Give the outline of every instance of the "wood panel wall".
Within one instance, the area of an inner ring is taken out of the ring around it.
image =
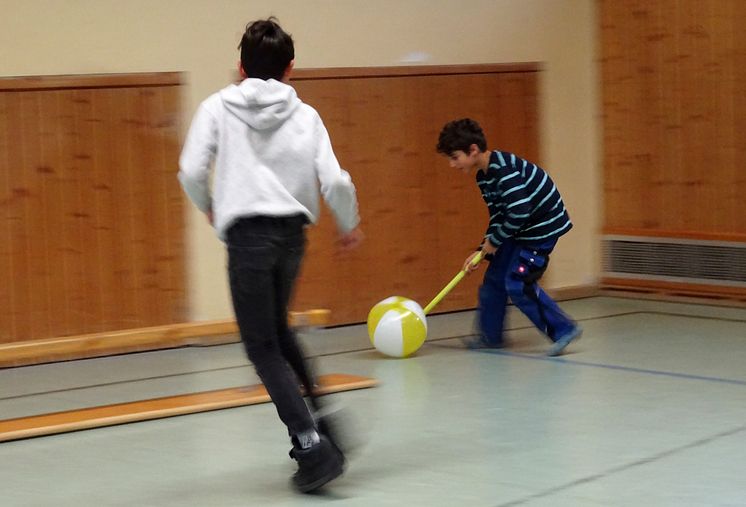
[[[736,0],[600,0],[603,91],[605,231],[609,233],[746,241],[746,141],[746,30],[746,1]]]
[[[75,76],[0,79],[0,343],[107,331],[182,322],[185,318],[183,204],[175,173],[180,145],[180,77],[176,73],[117,76]]]
[[[439,132],[446,121],[466,117],[477,119],[485,130],[491,147],[509,150],[539,162],[537,92],[538,66],[528,65],[309,70],[296,72],[292,82],[302,100],[316,108],[324,119],[340,164],[349,171],[357,188],[365,242],[360,250],[344,255],[335,250],[336,229],[330,213],[323,213],[319,226],[311,229],[308,253],[294,301],[294,308],[324,307],[332,309],[332,323],[364,322],[371,307],[381,299],[394,295],[409,297],[425,306],[460,269],[465,258],[481,241],[489,216],[473,179],[449,167],[447,160],[434,151]],[[476,304],[476,291],[482,274],[478,274],[465,280],[436,308],[434,312],[473,308]]]

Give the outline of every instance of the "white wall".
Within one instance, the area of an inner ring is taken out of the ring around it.
[[[576,228],[560,242],[546,286],[557,288],[596,283],[599,273],[598,233],[601,223],[601,162],[598,71],[596,67],[597,27],[595,0],[126,0],[0,0],[0,76],[178,71],[187,72],[190,84],[185,109],[190,117],[200,100],[230,81],[238,56],[236,48],[247,21],[275,14],[295,39],[297,68],[387,66],[404,64],[413,52],[425,57],[423,63],[436,65],[538,61],[544,64],[541,89],[541,148],[543,165],[550,171],[563,194]],[[194,320],[230,318],[231,310],[225,278],[223,249],[201,216],[190,209],[187,244],[191,315]]]

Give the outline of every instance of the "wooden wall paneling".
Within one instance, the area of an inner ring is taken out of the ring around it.
[[[142,123],[139,127],[139,145],[143,146],[142,156],[144,167],[153,167],[154,171],[139,176],[146,187],[147,208],[143,210],[145,214],[144,218],[148,226],[144,232],[145,255],[143,269],[143,289],[149,295],[145,301],[152,304],[148,321],[152,326],[158,319],[159,315],[168,314],[168,300],[160,295],[160,281],[167,278],[167,274],[159,271],[158,258],[164,254],[160,239],[168,236],[168,226],[164,212],[165,182],[161,169],[163,165],[159,156],[162,140],[160,118],[162,114],[161,89],[157,88],[139,90],[140,100],[144,109]]]
[[[362,219],[367,237],[363,252],[350,253],[348,262],[335,256],[327,239],[334,238],[333,225],[328,219],[321,223],[331,232],[324,234],[320,231],[312,237],[311,246],[316,247],[318,239],[324,241],[322,248],[328,251],[323,258],[339,260],[327,269],[328,261],[321,261],[314,270],[317,258],[311,249],[303,274],[303,286],[315,286],[315,281],[344,285],[349,295],[358,292],[359,306],[368,307],[387,295],[402,295],[417,299],[418,294],[407,294],[405,288],[422,283],[430,269],[425,254],[425,237],[430,227],[427,221],[427,210],[422,206],[423,178],[405,163],[415,148],[410,142],[408,113],[395,107],[416,100],[414,93],[386,78],[336,80],[329,83],[315,81],[304,84],[302,96],[314,96],[313,104],[324,117],[340,161],[352,174],[357,187]],[[347,304],[330,306],[335,309],[333,318],[360,320],[360,314],[348,298]],[[313,300],[304,301],[302,290],[296,305],[327,306],[327,301],[318,301],[319,291],[314,291]],[[401,203],[410,203],[414,212],[405,220],[400,220]],[[382,259],[375,264],[370,259]]]
[[[746,214],[743,210],[744,195],[746,195],[746,173],[743,169],[743,162],[746,158],[746,144],[742,141],[746,130],[746,95],[742,90],[746,90],[746,38],[742,29],[746,24],[746,6],[742,3],[732,3],[734,11],[731,17],[731,31],[735,42],[732,50],[733,66],[733,92],[728,103],[734,112],[733,136],[730,140],[735,153],[734,176],[733,184],[729,190],[729,196],[735,210],[741,211],[733,214],[733,222],[734,230],[746,232]]]
[[[5,210],[11,267],[11,276],[6,286],[11,290],[10,299],[9,318],[2,336],[3,341],[12,341],[15,336],[31,336],[31,321],[24,316],[30,305],[30,267],[28,253],[28,244],[25,228],[26,203],[31,196],[31,191],[25,181],[25,175],[23,171],[23,154],[20,148],[23,144],[24,134],[22,124],[21,103],[19,93],[11,92],[4,95],[5,103],[6,145],[8,149],[4,153],[4,159],[7,165],[3,169],[3,173],[7,174],[9,192],[6,199],[7,205]]]
[[[294,301],[294,307],[322,306],[333,308],[333,323],[363,322],[371,306],[384,297],[398,295],[414,299],[424,306],[457,272],[466,256],[480,241],[487,224],[487,212],[473,180],[450,168],[446,159],[435,152],[438,133],[446,121],[467,116],[477,119],[484,126],[492,146],[515,151],[538,162],[536,112],[536,72],[467,74],[382,75],[366,76],[352,75],[327,79],[294,80],[294,84],[301,98],[319,111],[329,131],[335,151],[344,168],[349,170],[357,186],[366,241],[362,249],[341,258],[335,254],[333,246],[334,226],[331,217],[322,213],[320,225],[310,231],[308,254]],[[437,312],[474,307],[480,275],[464,280],[439,306]]]
[[[67,296],[71,304],[76,325],[72,335],[101,330],[101,323],[105,321],[105,308],[110,296],[112,284],[107,284],[103,277],[110,258],[103,249],[112,240],[101,241],[99,237],[103,214],[98,201],[98,194],[108,188],[98,175],[95,151],[96,134],[106,129],[102,120],[96,117],[96,90],[74,90],[68,91],[67,100],[73,120],[71,130],[62,134],[70,138],[67,159],[75,188],[69,196],[71,223],[67,232],[72,261]]]
[[[603,94],[604,98],[606,227],[672,230],[685,232],[722,233],[743,231],[742,186],[737,155],[743,148],[739,128],[745,115],[742,93],[746,38],[739,24],[746,16],[746,3],[714,0],[702,1],[689,0],[681,2],[603,1],[601,5]]]
[[[616,14],[620,4],[602,0],[599,7],[601,49],[601,60],[600,73],[603,86],[601,90],[602,104],[602,116],[604,120],[603,137],[602,135],[604,149],[603,158],[605,168],[603,181],[604,203],[603,213],[606,225],[613,224],[620,226],[630,224],[623,216],[624,208],[618,205],[623,201],[620,197],[624,190],[623,167],[629,168],[630,164],[623,156],[626,151],[624,131],[620,118],[624,113],[626,102],[622,94],[624,88],[625,74],[628,74],[628,60],[623,49],[624,45],[622,38],[623,31],[616,28],[621,18]],[[610,161],[614,161],[613,168]]]
[[[605,208],[604,229],[608,233],[687,239],[728,239],[741,242],[746,233],[746,179],[741,166],[746,150],[742,137],[746,121],[745,76],[746,60],[746,33],[741,29],[746,19],[746,2],[725,0],[666,0],[659,2],[602,0],[600,4],[604,129],[604,194]],[[662,282],[645,280],[638,283],[652,287],[664,287]],[[712,291],[727,294],[728,287],[713,286]]]
[[[20,119],[21,143],[18,147],[21,152],[21,162],[20,168],[22,186],[28,193],[28,197],[24,199],[23,228],[21,240],[28,263],[27,277],[20,282],[29,286],[28,306],[21,310],[29,316],[31,336],[44,336],[49,334],[50,330],[48,318],[49,312],[49,283],[47,257],[45,249],[47,242],[45,235],[43,180],[38,170],[41,164],[38,147],[41,138],[40,119],[40,97],[36,94],[30,95],[22,94],[20,98]]]
[[[110,226],[112,230],[111,243],[101,243],[101,254],[103,259],[108,259],[100,269],[111,272],[112,277],[110,281],[114,298],[106,313],[111,318],[100,323],[102,327],[121,329],[137,327],[137,313],[135,296],[137,283],[133,253],[134,227],[132,216],[131,163],[129,158],[133,148],[128,129],[128,96],[121,91],[105,88],[102,92],[102,113],[104,122],[101,137],[97,139],[97,147],[104,151],[102,164],[96,168],[111,187],[112,216]],[[101,226],[107,225],[102,221]]]
[[[0,169],[2,176],[0,183],[0,274],[4,282],[0,296],[0,342],[11,342],[133,328],[178,322],[185,318],[182,197],[174,174],[179,150],[179,91],[177,75],[168,75],[159,81],[159,75],[123,76],[66,76],[46,78],[0,78]]]
[[[150,88],[132,90],[128,119],[132,137],[130,160],[132,164],[132,183],[134,208],[133,213],[135,262],[134,268],[137,272],[138,283],[136,287],[137,299],[137,313],[146,325],[152,325],[157,321],[160,305],[157,293],[157,282],[158,276],[155,260],[158,253],[156,248],[159,238],[166,237],[163,216],[158,213],[159,203],[163,197],[162,182],[155,171],[141,171],[143,167],[157,167],[154,154],[158,146],[157,130],[155,114],[153,110],[155,89]]]
[[[712,88],[707,87],[708,73],[707,67],[710,60],[710,39],[712,27],[708,15],[709,1],[693,3],[687,7],[691,10],[687,14],[692,17],[691,21],[686,21],[676,27],[680,32],[680,57],[679,68],[684,79],[683,83],[682,106],[684,118],[682,142],[687,150],[687,156],[683,158],[683,165],[679,166],[678,190],[680,197],[676,211],[683,212],[672,214],[682,218],[683,223],[676,229],[708,231],[712,207],[705,211],[703,186],[708,184],[707,175],[699,172],[705,170],[709,162],[719,163],[719,155],[714,149],[712,134],[711,97]],[[694,205],[704,212],[696,213],[685,213],[683,207],[684,201]],[[690,23],[697,19],[696,24]]]
[[[663,52],[661,42],[668,38],[665,34],[667,29],[661,11],[666,7],[660,4],[637,2],[636,27],[627,34],[627,43],[632,61],[633,83],[637,83],[634,93],[632,124],[631,132],[634,137],[631,148],[633,155],[633,169],[627,177],[626,198],[636,205],[629,208],[635,210],[634,221],[648,227],[659,227],[663,218],[661,208],[674,210],[679,200],[671,197],[671,192],[677,193],[670,185],[676,180],[670,177],[669,171],[676,171],[676,166],[670,163],[668,157],[676,155],[665,151],[667,146],[676,146],[665,138],[677,134],[680,127],[675,117],[668,128],[662,127],[666,122],[666,113],[661,106],[668,87],[676,84],[677,75],[665,76],[661,73]],[[646,111],[642,117],[638,111]]]
[[[65,297],[65,265],[64,244],[65,226],[64,203],[66,187],[61,160],[61,150],[58,134],[61,125],[60,116],[60,92],[52,90],[37,93],[38,134],[36,142],[27,147],[36,153],[35,165],[28,168],[36,174],[40,196],[41,213],[40,218],[42,227],[34,242],[44,258],[43,268],[46,290],[43,295],[46,299],[46,316],[47,328],[44,334],[49,334],[52,329],[60,329],[64,332],[69,332],[68,314],[67,309],[68,303]]]
[[[486,122],[483,113],[491,111],[490,98],[502,93],[498,87],[485,94],[481,79],[468,76],[444,76],[430,77],[430,91],[423,121],[418,127],[423,135],[424,154],[422,163],[437,185],[430,204],[435,212],[434,241],[431,251],[438,261],[434,277],[421,304],[425,305],[444,287],[463,265],[463,261],[479,244],[486,228],[488,213],[473,179],[450,166],[447,158],[434,151],[440,131],[446,122],[461,118],[470,117],[481,123],[489,140],[490,124]],[[482,274],[465,278],[436,308],[434,312],[474,307],[476,302],[476,289]]]
[[[156,87],[149,99],[149,109],[152,113],[148,130],[152,139],[152,152],[148,155],[155,169],[152,173],[153,184],[158,197],[153,203],[152,215],[155,227],[151,231],[151,249],[148,261],[149,265],[148,269],[153,275],[149,288],[155,300],[157,311],[153,321],[155,324],[161,315],[172,315],[172,301],[168,293],[169,280],[170,276],[168,266],[163,260],[169,257],[172,247],[171,241],[164,242],[160,239],[173,237],[168,215],[168,188],[173,186],[174,168],[164,155],[169,144],[168,137],[168,128],[174,121],[173,117],[164,107],[166,103],[165,96],[173,89],[162,87]]]
[[[717,46],[712,56],[714,66],[712,73],[717,85],[713,87],[716,107],[714,114],[715,136],[715,148],[722,158],[721,164],[723,176],[714,178],[716,195],[708,197],[721,211],[715,214],[716,221],[713,225],[713,230],[740,230],[746,232],[746,209],[743,205],[746,185],[738,183],[740,176],[743,172],[738,154],[739,146],[742,151],[746,143],[742,142],[742,132],[737,129],[739,118],[746,118],[746,105],[742,102],[738,108],[739,97],[746,86],[746,81],[738,82],[738,73],[741,67],[746,64],[746,40],[741,43],[742,50],[738,51],[735,42],[743,27],[737,22],[746,20],[746,8],[739,8],[733,1],[721,9],[713,9],[716,40],[732,41],[728,44]],[[703,169],[713,175],[713,170]],[[728,212],[740,209],[744,212]],[[741,20],[737,14],[740,9]]]
[[[104,326],[123,329],[137,327],[137,311],[135,298],[137,282],[133,253],[134,237],[134,221],[132,217],[131,163],[130,158],[133,149],[127,122],[129,97],[116,90],[108,89],[105,92],[103,111],[106,116],[102,138],[97,140],[105,151],[103,165],[99,167],[103,177],[110,182],[112,190],[113,213],[112,222],[113,232],[112,243],[102,246],[102,257],[109,260],[104,269],[112,270],[114,276],[113,283],[115,299],[114,304],[108,311],[112,320],[102,323]]]
[[[141,100],[145,101],[144,115],[150,113],[144,119],[143,128],[139,128],[140,134],[138,145],[143,146],[144,167],[153,167],[153,170],[143,175],[143,182],[147,188],[148,204],[145,219],[149,226],[145,229],[146,243],[146,255],[143,269],[145,281],[143,288],[148,292],[153,311],[150,320],[151,324],[157,323],[161,315],[175,316],[179,315],[173,308],[173,300],[170,293],[172,282],[170,259],[173,259],[173,241],[163,241],[163,238],[172,238],[181,229],[174,230],[169,215],[169,189],[174,189],[174,168],[166,156],[168,148],[175,146],[172,138],[176,126],[175,117],[166,107],[175,105],[174,100],[168,101],[167,97],[174,94],[174,87],[154,87],[140,90]]]
[[[723,168],[720,175],[710,167],[711,156],[707,159],[699,169],[700,177],[706,181],[703,187],[703,203],[714,203],[714,213],[704,215],[709,219],[707,231],[733,230],[735,211],[739,209],[738,202],[730,199],[731,187],[735,185],[738,162],[733,157],[732,145],[737,137],[732,129],[735,121],[732,103],[726,98],[740,92],[733,88],[734,34],[731,17],[733,13],[733,5],[719,7],[713,2],[708,2],[710,7],[708,13],[712,36],[708,42],[709,46],[708,59],[703,71],[707,77],[707,81],[702,92],[709,97],[710,110],[707,119],[713,127],[710,131],[711,144],[708,151],[717,153],[717,165]],[[717,41],[730,41],[723,44]]]
[[[334,247],[337,236],[331,215],[323,208],[319,220],[322,226],[309,229],[306,259],[317,259],[314,263],[305,262],[299,279],[304,281],[296,288],[295,307],[301,307],[308,304],[318,307],[332,308],[329,304],[331,298],[330,293],[341,284],[348,288],[352,283],[352,273],[349,263],[350,258],[357,259],[361,258],[360,250],[341,256]],[[314,91],[325,105],[324,112],[336,123],[345,127],[339,132],[330,132],[335,147],[342,146],[351,151],[354,144],[348,130],[354,127],[350,122],[349,111],[337,104],[352,102],[352,98],[349,88],[342,86],[335,88],[333,93],[338,94],[339,103],[335,103],[332,91],[316,86]],[[362,270],[358,275],[357,281],[361,289],[369,282],[366,271]],[[300,286],[305,284],[319,288],[318,294],[301,290]],[[349,168],[345,160],[339,160],[343,167]],[[345,297],[351,297],[350,293],[345,293]]]
[[[14,290],[15,278],[13,274],[13,265],[11,231],[11,208],[13,200],[9,159],[10,143],[9,135],[7,94],[0,94],[0,241],[0,289],[0,343],[4,342],[14,334]]]
[[[184,194],[180,186],[175,180],[172,155],[180,153],[182,137],[180,125],[181,98],[179,88],[171,87],[164,90],[161,99],[163,144],[161,148],[162,166],[162,177],[165,181],[164,210],[168,226],[168,241],[165,249],[158,259],[162,271],[168,274],[163,280],[162,297],[169,301],[169,317],[172,322],[182,322],[187,318],[186,297],[186,272],[183,256],[186,246],[183,232],[185,228],[185,205]]]
[[[87,292],[98,300],[95,318],[96,325],[90,329],[94,332],[100,332],[107,328],[119,328],[121,307],[120,302],[121,295],[119,277],[122,249],[117,247],[121,234],[114,232],[120,230],[119,224],[121,220],[116,196],[120,191],[115,180],[116,174],[110,174],[108,168],[120,166],[114,151],[115,143],[125,141],[113,139],[112,110],[115,100],[115,91],[108,89],[82,90],[76,92],[80,98],[76,100],[76,119],[79,126],[78,146],[76,150],[89,175],[86,181],[81,181],[82,203],[90,215],[89,225],[81,230],[81,255],[87,262],[83,277]]]
[[[463,117],[470,117],[480,122],[484,129],[490,148],[508,150],[540,163],[537,151],[538,125],[531,111],[535,111],[537,98],[532,88],[537,72],[517,72],[456,76],[439,76],[433,86],[434,93],[430,100],[437,101],[438,107],[430,107],[432,131],[427,133],[429,165],[436,168],[439,175],[438,202],[433,204],[438,220],[437,230],[439,259],[437,286],[431,287],[429,298],[435,295],[460,268],[465,258],[481,241],[488,222],[488,213],[473,179],[449,167],[447,159],[433,151],[439,131],[447,121]],[[481,272],[463,281],[438,307],[439,311],[473,308],[476,303],[476,290],[481,281]]]
[[[168,281],[164,289],[163,297],[168,298],[170,305],[170,315],[173,322],[182,322],[187,318],[186,297],[186,270],[183,262],[179,262],[186,248],[184,240],[184,211],[185,207],[184,194],[180,185],[173,183],[174,171],[170,166],[170,154],[177,154],[181,152],[181,114],[181,97],[178,89],[170,89],[163,97],[163,108],[167,115],[163,128],[164,142],[162,155],[164,160],[163,176],[170,184],[166,185],[165,206],[165,212],[168,219],[168,236],[171,240],[165,253],[159,258],[159,262],[168,273]]]
[[[648,54],[647,47],[655,50],[645,74],[657,82],[657,91],[653,100],[646,100],[644,92],[634,109],[638,116],[637,123],[646,121],[646,111],[654,111],[655,124],[636,142],[645,143],[647,139],[656,139],[651,151],[649,170],[654,171],[655,176],[647,181],[644,173],[637,176],[637,180],[650,189],[641,201],[647,204],[645,215],[637,217],[636,222],[649,229],[684,228],[684,215],[681,208],[682,204],[678,182],[680,178],[684,155],[681,148],[686,120],[684,116],[686,112],[682,107],[683,82],[679,67],[680,51],[680,38],[676,28],[676,15],[669,2],[651,10],[655,17],[655,25],[637,31],[637,37],[629,43],[643,57]],[[631,207],[639,206],[633,199]]]
[[[630,45],[631,68],[637,88],[634,94],[632,122],[633,144],[630,148],[633,155],[631,177],[627,179],[627,191],[626,198],[637,204],[633,220],[646,224],[646,227],[656,227],[661,217],[660,205],[654,198],[655,192],[661,189],[665,191],[668,184],[665,174],[668,169],[667,163],[662,159],[660,133],[661,116],[659,95],[663,92],[660,80],[658,54],[647,40],[648,34],[658,32],[658,13],[655,5],[638,1],[634,15],[635,25],[629,32],[632,37],[629,41]],[[640,110],[646,110],[650,113],[644,118],[639,115]]]
[[[146,255],[145,230],[149,224],[146,220],[145,210],[148,206],[145,182],[139,176],[138,168],[143,166],[142,148],[139,144],[138,126],[143,120],[138,114],[138,99],[139,91],[135,89],[127,89],[123,105],[123,112],[118,122],[122,135],[126,140],[126,151],[120,151],[126,176],[124,184],[126,199],[126,207],[122,208],[125,212],[125,232],[128,242],[122,246],[128,250],[129,263],[127,269],[129,281],[124,296],[131,313],[127,316],[134,321],[129,327],[138,327],[138,321],[149,321],[150,301],[148,292],[144,290],[144,274],[142,269]]]

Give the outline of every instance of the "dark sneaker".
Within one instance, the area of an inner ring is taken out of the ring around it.
[[[299,469],[292,477],[293,486],[300,492],[307,493],[314,491],[342,474],[344,470],[344,457],[337,447],[331,443],[323,433],[320,437],[320,442],[307,449],[301,449],[294,447],[290,452],[290,456],[297,461]]]
[[[567,346],[573,341],[579,338],[582,334],[583,330],[580,326],[576,325],[576,326],[566,333],[558,338],[552,345],[547,354],[549,356],[557,356],[561,355]]]
[[[492,342],[487,340],[481,336],[477,336],[475,337],[466,337],[462,339],[462,343],[463,342],[467,349],[473,350],[488,349],[500,349],[505,348],[505,343],[501,341],[502,342]]]

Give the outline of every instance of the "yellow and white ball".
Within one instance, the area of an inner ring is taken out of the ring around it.
[[[427,326],[425,314],[419,304],[412,300],[397,296],[392,296],[377,303],[371,310],[368,316],[367,324],[370,341],[378,351],[388,356],[401,358],[409,356],[418,350],[425,341],[427,334]]]

